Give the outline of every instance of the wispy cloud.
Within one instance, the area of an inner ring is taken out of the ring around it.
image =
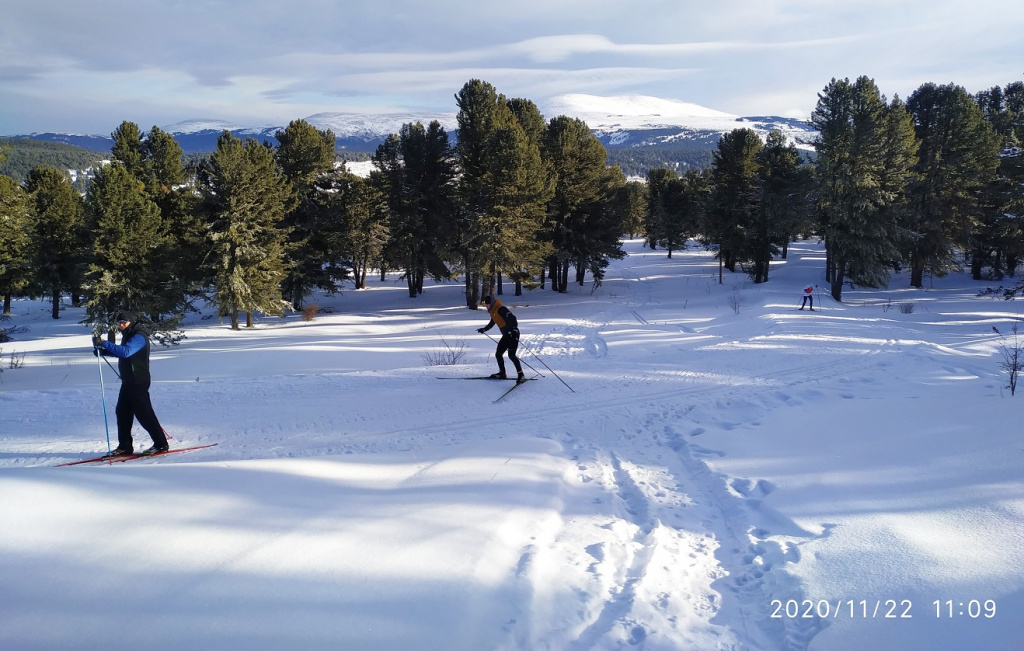
[[[506,95],[538,99],[564,93],[618,94],[639,93],[696,103],[733,114],[809,114],[819,91],[831,77],[871,75],[886,93],[906,95],[926,81],[957,82],[973,91],[1022,78],[1024,14],[1010,0],[978,0],[966,9],[959,0],[719,0],[699,3],[675,0],[563,0],[521,0],[516,3],[481,3],[462,0],[437,0],[428,7],[406,0],[293,0],[284,13],[278,0],[255,0],[242,4],[218,0],[106,0],[89,4],[74,0],[7,3],[0,26],[0,134],[50,129],[73,120],[106,132],[123,118],[126,107],[147,113],[143,123],[175,122],[201,115],[234,121],[251,114],[277,119],[282,111],[453,110],[453,95],[470,78],[486,79]]]

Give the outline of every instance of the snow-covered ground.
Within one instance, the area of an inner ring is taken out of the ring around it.
[[[1019,316],[1019,303],[976,296],[982,285],[957,274],[915,291],[898,275],[889,290],[846,291],[842,305],[821,294],[816,312],[796,311],[801,286],[822,282],[823,254],[817,242],[796,242],[764,286],[727,273],[721,286],[710,254],[696,250],[667,257],[632,240],[602,286],[503,297],[520,319],[526,349],[522,358],[540,378],[493,402],[510,383],[436,380],[491,373],[494,343],[474,331],[487,317],[464,308],[461,284],[431,286],[415,300],[396,278],[316,301],[332,311],[306,323],[298,315],[261,319],[255,329],[233,332],[215,319],[190,322],[181,346],[154,351],[152,399],[175,447],[217,443],[205,450],[113,465],[54,467],[107,450],[99,378],[102,371],[111,426],[117,381],[89,352],[89,332],[71,307],[55,322],[42,302],[18,301],[10,325],[29,327],[1,346],[4,368],[16,352],[25,366],[0,373],[0,649],[319,649],[554,650],[619,649],[1010,650],[1024,641],[1024,396],[1009,397],[998,348]],[[467,350],[460,366],[427,366],[423,358],[443,349],[442,340]],[[137,446],[149,446],[148,437],[136,426]]]

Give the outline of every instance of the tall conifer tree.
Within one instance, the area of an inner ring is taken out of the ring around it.
[[[833,299],[840,301],[845,283],[866,286],[882,286],[886,284],[893,264],[899,259],[898,225],[917,146],[908,114],[898,99],[888,106],[871,78],[861,77],[855,82],[833,79],[822,92],[812,116],[812,123],[819,132],[816,165],[819,182],[819,212],[829,260],[827,272]]]
[[[806,188],[800,170],[800,156],[793,144],[787,144],[785,136],[774,130],[767,137],[763,148],[756,154],[755,159],[758,164],[757,177],[757,201],[754,219],[747,230],[747,241],[744,256],[751,261],[750,274],[755,283],[767,282],[772,258],[779,254],[807,210],[804,198]]]
[[[51,317],[59,320],[61,294],[66,291],[75,294],[80,284],[82,268],[87,258],[83,200],[64,174],[56,169],[37,167],[29,172],[26,182],[26,188],[30,194],[33,223],[33,266],[36,284],[51,297]]]
[[[718,254],[725,268],[735,272],[735,263],[749,259],[748,230],[756,220],[758,196],[757,177],[759,167],[757,156],[763,145],[759,136],[751,129],[737,129],[722,136],[713,154],[712,171],[713,190],[707,214],[705,235],[720,246]]]
[[[303,301],[315,289],[335,291],[337,283],[349,277],[349,270],[340,251],[335,246],[341,225],[333,220],[329,211],[323,210],[323,198],[316,191],[317,180],[334,171],[335,137],[331,130],[318,130],[304,120],[296,120],[274,135],[280,144],[276,151],[276,159],[296,196],[296,200],[283,221],[283,227],[289,232],[289,242],[286,251],[288,270],[281,290],[294,309],[299,309]]]
[[[92,289],[87,311],[90,323],[113,324],[118,310],[129,309],[156,321],[161,306],[159,299],[163,276],[156,260],[165,240],[162,234],[160,210],[145,191],[145,186],[118,160],[102,169],[91,186],[86,199],[88,222],[92,237],[92,261],[89,267],[88,277]]]
[[[11,314],[12,295],[25,289],[30,279],[31,241],[30,237],[32,225],[29,213],[29,198],[25,191],[10,177],[0,174],[0,294],[3,298],[2,314],[7,315]]]
[[[287,231],[281,228],[281,222],[294,201],[294,192],[276,165],[272,150],[250,138],[243,142],[226,131],[218,138],[217,148],[210,160],[208,195],[211,207],[210,237],[212,246],[211,259],[215,281],[215,298],[221,315],[230,317],[232,329],[239,329],[238,312],[246,313],[248,326],[252,326],[252,313],[282,314],[287,304],[282,300],[281,283],[287,271],[284,251]]]
[[[599,270],[604,268],[609,254],[617,256],[619,232],[614,233],[614,242],[610,243],[607,234],[594,223],[602,213],[599,205],[610,199],[612,177],[607,176],[607,151],[582,120],[559,115],[548,123],[544,150],[554,182],[554,193],[548,208],[548,229],[552,232],[555,251],[551,264],[552,290],[563,292],[567,290],[569,266],[575,264],[578,272],[585,272],[594,262]],[[597,238],[598,230],[602,231],[602,236]]]
[[[924,273],[941,276],[957,266],[957,253],[968,248],[971,236],[979,225],[978,218],[982,189],[995,180],[1002,142],[991,123],[985,119],[982,108],[962,87],[951,85],[925,84],[912,94],[906,104],[913,117],[917,136],[921,142],[916,170],[919,178],[912,186],[912,202],[907,225],[911,235],[908,241],[908,254],[911,272],[911,286],[922,287]]]

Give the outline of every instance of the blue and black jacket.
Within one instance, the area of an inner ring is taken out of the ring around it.
[[[121,345],[108,341],[103,341],[101,349],[104,353],[119,358],[118,365],[118,370],[123,384],[147,384],[151,383],[150,368],[150,348],[149,333],[138,325],[133,323],[122,334]]]

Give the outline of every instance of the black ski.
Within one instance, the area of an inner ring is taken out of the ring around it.
[[[492,402],[496,403],[500,401],[507,396],[513,391],[518,388],[524,384],[528,381],[535,380],[539,378],[525,378],[522,382],[518,382],[500,396]]]
[[[435,379],[450,380],[506,380],[515,381],[516,377],[497,378],[493,378],[489,376],[481,376],[459,377],[441,377],[439,376]]]

